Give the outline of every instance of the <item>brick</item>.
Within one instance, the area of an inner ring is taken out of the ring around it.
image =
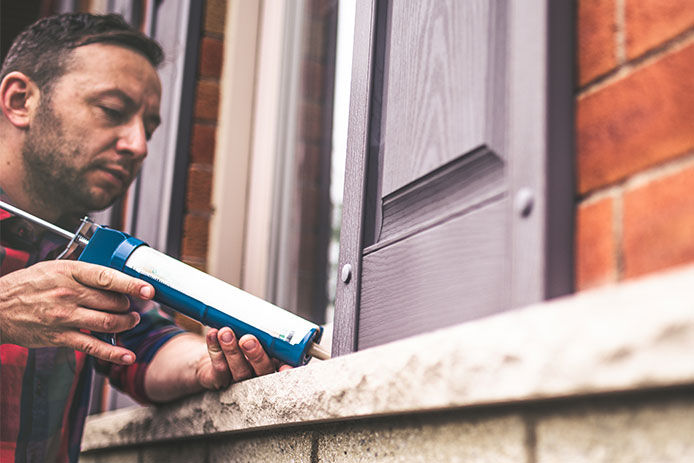
[[[211,212],[211,207],[212,181],[213,176],[212,171],[209,167],[196,164],[192,164],[189,168],[188,173],[186,191],[186,210],[191,211]]]
[[[199,77],[221,78],[221,74],[223,59],[223,41],[217,38],[207,37],[203,37],[201,43],[199,65]]]
[[[301,188],[311,187],[318,188],[325,183],[329,183],[330,169],[330,152],[325,150],[321,150],[321,146],[317,143],[299,143],[297,146],[297,161],[299,166],[297,175],[298,175]],[[329,159],[320,159],[324,156]]]
[[[206,0],[205,4],[204,31],[207,33],[211,33],[220,35],[224,33],[226,14],[227,0]]]
[[[691,0],[626,0],[626,36],[627,58],[634,58],[678,35],[694,25],[694,5]]]
[[[184,223],[182,243],[182,258],[197,258],[206,259],[208,245],[209,225],[209,217],[199,215],[187,214],[184,219]]]
[[[212,165],[214,161],[214,155],[216,143],[216,126],[198,124],[193,124],[191,144],[191,163],[205,164]]]
[[[616,247],[613,235],[613,198],[606,198],[587,205],[582,204],[578,206],[576,216],[576,283],[577,289],[582,290],[615,281],[617,276],[616,255]]]
[[[315,102],[321,102],[325,93],[325,84],[324,80],[325,64],[314,60],[307,60],[303,61],[302,80],[303,94],[305,99]]]
[[[219,83],[215,81],[199,81],[196,90],[194,117],[200,119],[217,121],[218,116],[218,112],[219,96],[220,92]]]
[[[326,52],[324,42],[326,38],[326,24],[316,18],[310,17],[307,21],[306,29],[304,33],[303,50],[304,59],[311,59],[317,61],[323,61]]]
[[[624,277],[632,277],[689,262],[694,262],[694,197],[691,193],[694,185],[694,168],[690,167],[682,171],[657,180],[626,193],[624,199]]]
[[[691,437],[694,433],[693,407],[691,400],[680,400],[663,403],[631,404],[619,405],[603,404],[599,406],[577,407],[572,410],[559,410],[555,415],[539,420],[536,429],[537,448],[535,462],[540,463],[553,463],[566,462],[577,463],[684,462],[694,461],[694,441]]]
[[[303,101],[301,108],[302,113],[301,128],[301,132],[304,142],[308,143],[313,142],[319,142],[323,134],[324,126],[323,122],[322,105],[318,103],[314,103],[307,101]]]
[[[614,183],[646,168],[683,154],[694,147],[694,118],[691,111],[694,106],[694,81],[691,77],[694,73],[694,43],[658,60],[603,88],[578,100],[576,116],[578,180],[578,191],[582,194],[603,186]]]
[[[206,264],[205,259],[195,258],[184,258],[186,259],[182,259],[182,262],[199,270],[203,272],[208,273]]]
[[[615,31],[616,27],[615,16],[615,0],[579,0],[578,5],[577,34],[578,74],[579,85],[583,85],[597,77],[606,73],[616,66]]]

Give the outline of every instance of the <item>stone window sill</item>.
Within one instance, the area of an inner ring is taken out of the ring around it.
[[[235,384],[226,390],[201,394],[166,406],[120,410],[88,418],[82,446],[83,451],[186,437],[283,427],[289,425],[342,420],[371,416],[540,400],[694,384],[694,265],[654,276],[538,304],[522,309],[387,344],[323,362],[315,361],[304,367]]]

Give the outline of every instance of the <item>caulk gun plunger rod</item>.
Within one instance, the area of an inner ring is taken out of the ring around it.
[[[330,354],[323,348],[314,341],[309,348],[307,353],[313,357],[317,358],[320,360],[326,360],[330,359]]]
[[[37,217],[0,200],[0,208],[22,217],[28,220],[46,228],[53,232],[70,240],[75,239],[75,234],[56,226],[51,223]],[[80,236],[77,238],[81,244],[87,245],[88,241],[84,237]]]

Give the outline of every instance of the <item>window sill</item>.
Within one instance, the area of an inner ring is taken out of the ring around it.
[[[282,427],[295,424],[351,419],[360,417],[540,400],[694,384],[694,296],[694,265],[648,278],[583,293],[399,341],[324,362],[312,362],[308,366],[235,384],[225,391],[204,393],[167,406],[121,410],[88,418],[82,446],[83,451],[179,438]]]

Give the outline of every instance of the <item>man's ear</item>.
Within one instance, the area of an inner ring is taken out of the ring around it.
[[[17,70],[9,73],[5,76],[0,84],[0,107],[6,119],[16,127],[22,129],[28,128],[33,114],[38,106],[40,97],[40,91],[32,79]]]

